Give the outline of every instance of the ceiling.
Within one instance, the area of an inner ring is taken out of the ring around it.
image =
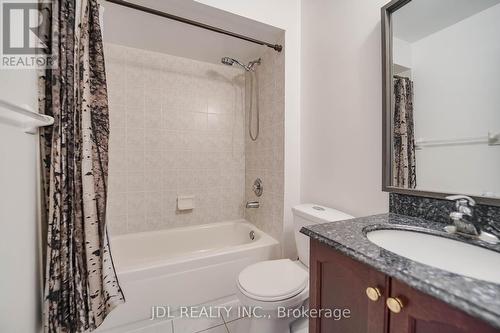
[[[412,43],[465,19],[495,5],[500,4],[500,0],[413,0],[393,14],[393,33],[396,38]]]
[[[228,56],[247,62],[259,57],[264,51],[266,47],[186,24],[104,1],[100,4],[104,7],[103,22],[103,28],[104,42],[114,43],[131,47],[144,49],[207,62],[220,63],[221,57]],[[284,31],[280,29],[205,5],[191,0],[130,0],[130,2],[208,24],[213,26],[272,43],[278,43],[283,39]]]

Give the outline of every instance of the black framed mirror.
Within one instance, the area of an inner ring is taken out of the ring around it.
[[[382,8],[383,131],[383,191],[436,198],[444,198],[451,194],[466,194],[476,199],[479,203],[500,206],[500,37],[500,0],[394,0]]]

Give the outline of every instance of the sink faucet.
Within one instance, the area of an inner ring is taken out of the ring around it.
[[[473,198],[463,195],[452,195],[445,198],[449,200],[455,201],[457,211],[450,212],[450,217],[453,221],[456,228],[456,232],[467,235],[474,236],[478,236],[480,232],[479,228],[475,226],[472,221],[474,210],[473,208],[476,204]]]
[[[450,212],[450,217],[453,221],[453,225],[446,226],[444,229],[449,233],[455,233],[492,244],[496,244],[500,243],[500,239],[495,235],[482,230],[472,222],[472,220],[474,213],[474,207],[476,203],[473,198],[463,195],[452,195],[445,198],[456,202],[456,211]]]

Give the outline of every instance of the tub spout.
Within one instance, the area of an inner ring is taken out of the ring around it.
[[[260,207],[260,203],[257,201],[250,201],[246,203],[246,208],[250,208],[255,209]]]

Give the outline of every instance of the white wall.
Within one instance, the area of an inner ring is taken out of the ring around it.
[[[293,238],[293,221],[291,208],[300,202],[300,115],[299,111],[300,105],[300,10],[301,4],[299,0],[258,0],[246,1],[224,0],[196,0],[199,2],[242,16],[274,26],[285,30],[285,121],[285,160],[284,226],[285,240],[284,245],[285,255],[289,257],[295,257],[295,244]]]
[[[302,201],[319,203],[339,209],[355,216],[374,214],[388,211],[388,195],[381,191],[382,160],[381,145],[382,130],[381,119],[381,54],[380,9],[388,0],[339,0],[335,1],[323,0],[303,0],[301,26],[302,33],[301,78],[301,158],[302,162],[301,183]]]
[[[0,123],[0,229],[0,265],[1,269],[0,280],[0,332],[36,332],[39,328],[39,307],[40,291],[38,270],[37,203],[37,182],[36,178],[37,162],[37,138],[33,135],[26,134],[19,128]],[[19,104],[26,104],[37,110],[36,72],[28,70],[0,70],[0,98]]]
[[[393,63],[408,68],[412,68],[412,53],[411,44],[403,40],[397,38],[393,38]]]
[[[436,139],[448,139],[486,136],[489,131],[500,133],[500,82],[500,40],[497,35],[500,28],[500,4],[418,41],[412,44],[415,120],[415,138]],[[489,146],[481,145],[434,147],[417,151],[417,185],[420,189],[481,195],[486,192],[493,192],[500,196],[500,146]]]

